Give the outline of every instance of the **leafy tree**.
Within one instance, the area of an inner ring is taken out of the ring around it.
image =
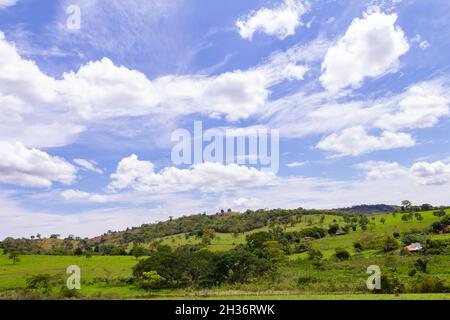
[[[402,210],[405,211],[410,211],[412,207],[412,205],[411,201],[407,200],[403,200],[401,204],[402,206]]]
[[[151,271],[147,272],[143,272],[142,275],[137,281],[138,286],[145,289],[158,289],[163,287],[166,280],[165,278],[161,276],[155,271]]]
[[[53,287],[62,282],[60,277],[58,276],[52,276],[49,274],[37,274],[29,277],[25,280],[26,286],[27,289],[32,290],[36,290],[40,291],[45,294],[49,293]]]
[[[264,243],[268,241],[272,240],[272,236],[270,233],[266,232],[258,232],[248,235],[246,238],[247,246],[252,250],[258,249],[262,249],[264,247]]]
[[[420,259],[419,257],[413,264],[412,268],[409,273],[410,276],[413,276],[417,274],[418,273],[427,273],[428,271],[428,260]]]
[[[398,241],[391,237],[386,237],[383,244],[383,251],[386,252],[393,251],[399,248],[399,246]]]
[[[428,211],[433,210],[433,206],[429,204],[423,204],[420,206],[420,210],[423,211]]]
[[[338,232],[340,227],[339,226],[338,224],[333,224],[329,226],[328,232],[330,235],[334,235]]]
[[[145,248],[142,246],[135,244],[131,250],[130,253],[130,255],[134,256],[137,260],[138,259],[143,256],[145,256],[147,252],[146,248]]]
[[[20,262],[19,253],[18,251],[11,251],[9,254],[9,259],[12,260],[14,265],[18,262]]]
[[[359,252],[363,251],[364,249],[363,244],[362,246],[361,242],[355,242],[353,245],[354,249]]]
[[[437,233],[444,231],[446,229],[446,225],[445,225],[441,222],[439,221],[434,222],[431,226],[431,228],[432,232]]]
[[[335,252],[334,256],[338,259],[342,261],[345,260],[349,260],[351,256],[349,252],[346,250],[341,248],[337,248],[335,251]]]
[[[312,248],[311,247],[308,251],[309,259],[312,260],[321,260],[323,257],[323,253],[319,250]]]

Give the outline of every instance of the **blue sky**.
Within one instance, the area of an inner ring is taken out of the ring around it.
[[[104,0],[0,0],[0,128],[0,237],[58,233],[90,236],[177,216],[228,209],[240,210],[264,208],[332,208],[359,204],[398,203],[406,198],[417,203],[450,204],[449,184],[450,180],[449,95],[450,3],[444,0],[315,1],[292,0],[226,1],[184,0]],[[204,129],[241,129],[264,128],[280,131],[279,169],[276,174],[265,172],[260,165],[203,162],[193,166],[178,166],[171,160],[172,134],[178,128],[193,131],[194,121],[202,121]],[[74,5],[80,10],[80,29],[69,29],[67,8]]]

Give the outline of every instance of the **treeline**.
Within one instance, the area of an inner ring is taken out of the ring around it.
[[[286,258],[289,251],[289,244],[285,235],[278,227],[268,232],[260,232],[246,236],[246,244],[225,252],[212,252],[204,248],[189,246],[185,246],[174,249],[168,246],[160,246],[154,251],[150,252],[148,258],[142,260],[134,267],[133,274],[136,284],[143,288],[150,289],[168,289],[189,287],[194,289],[203,288],[208,288],[225,284],[246,283],[254,279],[275,276],[275,271],[286,262]]]
[[[202,214],[184,217],[154,224],[147,224],[121,232],[110,232],[96,239],[99,243],[109,242],[113,242],[121,244],[132,243],[147,243],[159,238],[179,234],[185,233],[189,235],[197,235],[201,233],[205,230],[212,230],[219,233],[232,233],[237,234],[250,231],[267,226],[274,225],[285,225],[294,224],[301,220],[302,216],[313,215],[328,215],[343,216],[347,215],[358,216],[358,214],[335,210],[308,210],[301,208],[293,209],[258,210],[256,211],[248,210],[244,213],[227,212],[223,211],[215,215]]]

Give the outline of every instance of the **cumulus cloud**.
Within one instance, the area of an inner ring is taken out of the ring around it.
[[[261,32],[278,38],[282,40],[289,36],[294,35],[297,28],[302,25],[301,17],[307,12],[308,6],[305,2],[298,0],[284,0],[280,6],[273,9],[262,8],[242,19],[240,19],[235,23],[242,38],[251,40],[256,32]]]
[[[449,107],[450,99],[448,93],[448,88],[443,87],[438,81],[411,86],[404,94],[400,96],[396,108],[393,112],[384,114],[376,121],[375,126],[382,129],[395,130],[432,127],[437,123],[441,117],[450,115]]]
[[[74,183],[76,179],[76,168],[59,157],[54,157],[42,151],[35,149],[29,149],[19,142],[13,143],[0,141],[0,183],[34,187],[51,187],[54,182],[58,182],[67,185]]]
[[[97,162],[91,160],[79,159],[74,159],[73,162],[77,164],[79,166],[84,170],[89,171],[100,174],[104,173],[103,172],[103,170],[97,167]]]
[[[329,49],[322,65],[323,74],[320,79],[324,87],[331,91],[336,91],[348,87],[357,88],[361,87],[365,78],[372,77],[378,77],[388,73],[397,71],[399,66],[399,58],[409,50],[409,45],[401,28],[396,26],[397,14],[392,14],[388,15],[378,11],[379,12],[365,13],[363,19],[358,18],[354,20],[343,37],[338,40],[336,44]]]
[[[180,116],[192,114],[201,114],[215,118],[222,117],[229,121],[233,122],[248,118],[257,113],[268,102],[271,87],[284,81],[301,80],[308,69],[298,63],[306,57],[299,52],[279,52],[268,59],[265,63],[248,70],[237,70],[213,76],[191,75],[180,76],[170,75],[152,79],[138,71],[115,65],[110,59],[106,58],[83,65],[78,70],[64,73],[61,79],[56,79],[43,73],[33,61],[22,58],[13,44],[5,39],[4,34],[0,32],[0,102],[3,107],[0,113],[0,140],[11,141],[20,141],[30,147],[44,148],[65,146],[71,143],[92,124],[100,125],[113,118],[163,115],[175,119]]]
[[[371,161],[369,162],[363,163],[356,166],[358,168],[366,171],[366,178],[369,180],[381,180],[397,178],[408,178],[418,184],[426,186],[437,186],[449,183],[450,181],[450,164],[442,161],[430,162],[420,162],[414,163],[411,167],[407,167],[395,162]]]
[[[269,103],[261,118],[267,121],[267,126],[279,128],[281,135],[291,137],[301,137],[309,135],[339,132],[348,128],[363,126],[367,129],[378,129],[395,132],[406,129],[416,129],[432,127],[438,123],[442,118],[450,116],[449,109],[450,100],[448,79],[437,78],[433,80],[414,84],[407,88],[403,92],[374,99],[363,100],[356,98],[344,101],[338,96],[329,92],[323,92],[312,94],[301,92]]]
[[[355,127],[346,129],[340,133],[335,133],[325,138],[317,144],[317,148],[323,150],[336,152],[341,156],[346,156],[348,155],[357,156],[379,150],[386,150],[398,148],[411,147],[415,145],[415,141],[409,134],[385,131],[378,137],[369,135],[363,127]]]
[[[111,175],[112,181],[109,186],[110,190],[116,191],[130,188],[137,191],[154,192],[180,192],[190,190],[199,190],[203,192],[217,192],[236,187],[240,187],[261,186],[273,182],[276,177],[273,173],[263,172],[256,169],[237,165],[238,164],[223,165],[219,163],[205,163],[194,165],[188,169],[180,169],[173,167],[166,168],[157,173],[154,166],[151,162],[139,160],[135,154],[121,160],[115,173]]]
[[[413,175],[420,179],[422,184],[427,185],[439,185],[446,184],[450,182],[450,164],[440,161],[432,163],[426,162],[422,162],[416,163],[412,166],[410,170]]]
[[[19,0],[0,0],[0,9],[2,9],[10,6],[14,6]]]
[[[366,171],[366,177],[368,180],[372,180],[389,179],[397,177],[401,177],[406,175],[408,171],[405,167],[396,162],[372,161],[367,162],[356,165],[356,168],[361,169]]]
[[[114,199],[109,199],[112,198],[106,195],[90,194],[92,193],[84,192],[82,191],[69,189],[62,192],[61,193],[61,197],[68,201],[80,201],[85,202],[85,201],[93,203],[104,203],[108,201],[112,201]]]

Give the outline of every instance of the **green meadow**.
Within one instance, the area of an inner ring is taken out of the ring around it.
[[[83,299],[236,299],[331,300],[355,299],[360,300],[382,299],[394,300],[449,299],[450,293],[409,292],[398,294],[373,294],[366,289],[367,268],[372,265],[378,265],[383,270],[393,272],[398,279],[414,288],[418,287],[417,278],[411,277],[411,269],[420,256],[414,254],[405,256],[400,255],[398,250],[388,253],[377,250],[356,251],[352,244],[364,238],[391,236],[395,233],[403,233],[411,231],[421,232],[440,219],[433,215],[433,211],[421,212],[423,220],[402,221],[401,214],[383,214],[369,217],[370,224],[366,230],[357,229],[346,234],[323,237],[312,242],[313,248],[323,253],[323,260],[319,263],[310,260],[307,252],[287,255],[285,262],[279,266],[276,274],[251,279],[247,282],[223,285],[206,289],[165,289],[145,290],[132,283],[132,270],[135,265],[147,257],[119,256],[91,256],[20,255],[19,260],[15,263],[6,255],[0,255],[0,298],[7,299],[21,298],[20,293],[27,286],[26,279],[37,274],[47,274],[60,277],[64,283],[66,276],[66,268],[71,265],[78,265],[81,269],[82,287],[80,293]],[[217,233],[206,248],[213,252],[224,252],[246,243],[246,236],[270,230],[265,227],[242,233]],[[427,277],[432,275],[450,288],[450,255],[433,255],[425,258],[428,264]],[[301,222],[282,226],[285,232],[300,231],[313,226],[326,227],[333,223],[344,224],[343,217],[328,215],[320,222],[320,216],[304,216]],[[199,245],[202,239],[184,233],[161,238],[155,242],[175,248],[188,245]],[[334,254],[338,248],[346,249],[351,255],[350,259],[342,261],[335,258]],[[450,238],[450,234],[436,234],[427,236],[433,240]]]

